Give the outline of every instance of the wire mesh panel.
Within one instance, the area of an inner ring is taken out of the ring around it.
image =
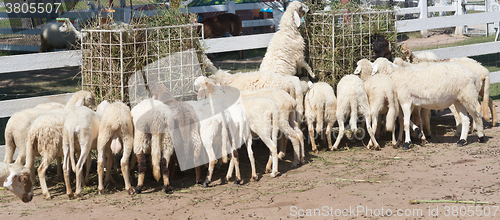
[[[372,37],[377,34],[382,36],[389,40],[394,42],[397,36],[396,25],[396,19],[394,11],[369,11],[353,13],[338,11],[324,13],[314,13],[308,17],[309,20],[307,28],[308,53],[309,63],[316,75],[319,76],[319,80],[335,84],[345,75],[353,73],[359,60],[365,58],[372,60],[374,53],[372,47]]]
[[[155,83],[161,83],[175,98],[185,100],[194,95],[193,85],[194,79],[202,74],[200,64],[200,57],[203,53],[200,43],[202,38],[198,32],[200,24],[170,26],[145,28],[115,27],[105,28],[101,30],[84,30],[83,33],[88,35],[82,41],[82,86],[84,90],[92,91],[98,100],[121,100],[134,105],[142,99],[150,96],[148,84]]]

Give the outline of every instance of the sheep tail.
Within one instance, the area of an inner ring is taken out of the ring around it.
[[[75,141],[74,137],[77,135],[77,131],[72,131],[68,132],[68,141],[70,153],[69,155],[71,162],[72,169],[76,174],[75,150],[74,141]]]
[[[388,105],[389,109],[387,113],[386,120],[386,130],[389,131],[393,131],[395,124],[395,123],[397,116],[397,109],[398,105],[396,97],[395,98],[393,94],[393,97],[388,98]]]
[[[161,147],[162,133],[153,133],[151,139],[151,158],[154,178],[155,178],[158,182],[161,176],[160,162],[161,158]]]
[[[323,123],[325,118],[325,111],[326,105],[324,102],[318,109],[317,107],[316,118],[316,131],[318,134],[322,131],[323,127]]]
[[[354,99],[350,101],[351,106],[351,110],[350,121],[349,123],[351,131],[356,132],[357,128],[357,124],[358,110],[358,101],[355,99]]]
[[[122,147],[122,145],[120,141],[120,137],[119,137],[116,132],[112,137],[112,138],[110,146],[111,150],[115,155],[119,153],[121,151]]]

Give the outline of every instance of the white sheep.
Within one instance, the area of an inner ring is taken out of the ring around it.
[[[140,194],[142,191],[146,168],[146,161],[145,154],[151,154],[151,162],[153,170],[153,175],[158,182],[161,176],[163,178],[163,190],[166,192],[170,191],[169,174],[168,165],[174,152],[173,139],[172,141],[173,134],[171,133],[174,128],[174,119],[171,110],[164,104],[157,100],[149,99],[145,99],[133,108],[132,107],[131,113],[134,125],[134,146],[133,150],[136,155],[138,164],[138,183],[135,192]]]
[[[48,103],[43,103],[36,106],[34,108],[47,110],[56,109],[61,109],[65,107],[65,105],[61,103],[55,102],[50,102]]]
[[[277,141],[277,137],[279,129],[278,125],[279,121],[279,111],[277,106],[273,100],[265,97],[248,95],[241,97],[239,91],[233,88],[225,86],[223,87],[215,85],[212,80],[205,77],[198,77],[195,81],[195,85],[201,87],[199,90],[199,94],[200,98],[205,98],[207,95],[206,90],[214,97],[222,97],[229,104],[235,104],[243,107],[251,131],[263,141],[269,149],[271,153],[269,160],[266,166],[266,172],[271,172],[271,177],[276,177],[278,170]],[[251,180],[256,180],[257,176],[255,170],[253,151],[247,144],[247,149],[252,168],[252,176]],[[240,122],[241,125],[244,122]]]
[[[22,166],[23,165],[17,163],[9,164],[0,161],[0,180],[1,186],[5,188],[13,193],[25,203],[31,202],[33,196],[32,182],[30,176],[30,171]]]
[[[471,114],[478,127],[478,136],[480,142],[484,142],[483,124],[479,114],[475,110],[475,106],[477,102],[480,82],[478,76],[470,70],[458,64],[452,63],[439,63],[428,67],[420,68],[411,68],[399,67],[386,59],[380,58],[373,63],[373,68],[372,75],[376,73],[386,74],[390,76],[396,86],[398,99],[404,115],[404,120],[405,142],[402,149],[408,149],[411,143],[409,130],[411,111],[414,106],[430,109],[443,109],[454,104],[462,119],[462,133],[457,145],[462,147],[466,140],[467,132],[469,121],[466,112]]]
[[[97,113],[82,105],[71,110],[66,117],[62,133],[63,135],[63,143],[62,147],[64,158],[63,168],[68,198],[73,200],[74,196],[72,191],[70,179],[70,166],[71,166],[76,175],[76,188],[75,193],[77,198],[81,199],[82,195],[83,171],[83,165],[87,162],[87,173],[85,182],[88,182],[88,177],[90,169],[90,152],[92,149],[97,150],[97,137],[99,133],[100,118]],[[79,158],[77,163],[75,165],[75,152],[79,151]]]
[[[133,122],[129,107],[120,101],[116,101],[110,104],[106,101],[99,104],[97,114],[101,115],[101,117],[97,142],[97,150],[98,154],[97,159],[98,183],[98,191],[101,196],[104,192],[104,182],[108,182],[111,178],[111,171],[113,159],[113,155],[119,154],[123,147],[123,152],[120,163],[121,165],[121,169],[125,184],[125,188],[130,196],[134,193],[134,192],[131,186],[129,167],[129,159],[133,150],[134,132]],[[107,161],[106,170],[107,170],[105,179],[103,182],[104,170],[104,165]]]
[[[42,157],[40,165],[38,168],[39,181],[42,189],[42,193],[46,199],[51,199],[51,196],[48,190],[45,178],[45,173],[51,163],[54,159],[63,157],[62,145],[63,141],[63,128],[66,115],[64,114],[46,114],[48,115],[43,115],[34,120],[27,134],[26,147],[26,163],[25,167],[29,169],[34,173],[34,169],[35,155],[39,153]]]
[[[273,36],[268,46],[266,53],[260,66],[260,71],[267,71],[276,72],[283,75],[296,75],[297,71],[303,66],[306,70],[311,77],[315,78],[314,73],[304,59],[304,51],[305,45],[304,40],[298,28],[299,28],[302,19],[309,9],[307,5],[297,1],[289,3],[289,4],[281,19],[279,26],[279,30]]]
[[[312,150],[316,153],[318,152],[315,141],[314,130],[319,134],[323,130],[326,125],[326,131],[324,131],[324,135],[326,135],[328,142],[328,147],[332,146],[331,137],[331,130],[336,120],[336,108],[337,100],[334,93],[333,89],[329,84],[322,82],[317,83],[313,84],[307,93],[304,100],[305,112],[305,117],[307,124],[312,147]]]
[[[17,147],[18,153],[16,163],[24,164],[26,155],[25,149],[26,143],[25,139],[29,128],[33,121],[39,116],[53,112],[57,113],[69,110],[77,106],[86,106],[91,108],[95,108],[95,99],[90,92],[82,90],[75,93],[68,101],[63,109],[45,110],[37,108],[26,109],[15,113],[11,116],[5,127],[5,151],[4,162],[9,163],[13,163],[13,156]],[[60,169],[58,169],[58,176],[62,177],[62,173]]]
[[[330,149],[333,150],[337,150],[344,133],[344,119],[350,112],[350,123],[349,121],[350,128],[354,135],[357,133],[357,126],[358,112],[365,117],[367,130],[371,140],[374,145],[374,149],[380,149],[380,147],[374,136],[372,127],[371,126],[371,119],[370,108],[367,95],[365,91],[363,81],[355,75],[345,75],[339,82],[337,86],[337,101],[336,116],[339,126],[339,133],[334,144]]]
[[[304,147],[303,133],[299,130],[296,115],[296,102],[289,94],[282,90],[270,88],[260,89],[261,90],[243,91],[241,93],[242,97],[251,96],[256,97],[254,96],[266,97],[271,99],[275,102],[278,107],[279,111],[279,128],[286,138],[290,140],[292,143],[294,151],[294,160],[291,167],[297,167],[297,164],[302,164],[305,156]],[[278,157],[282,158],[286,153],[286,142],[277,145],[282,149]],[[287,139],[281,139],[285,141]]]
[[[416,61],[420,62],[431,61],[435,61],[439,60],[439,57],[435,54],[433,52],[425,51],[421,51],[419,52],[415,52],[414,54],[416,58]]]
[[[217,147],[222,145],[222,157],[227,153],[225,146],[230,145],[230,150],[232,157],[226,177],[226,181],[230,179],[232,175],[233,168],[236,168],[236,179],[235,183],[239,184],[241,180],[239,169],[239,161],[237,153],[237,149],[244,143],[251,152],[252,137],[247,117],[246,118],[244,107],[241,101],[238,90],[231,87],[223,87],[217,86],[209,79],[205,77],[198,77],[195,82],[195,86],[199,88],[198,95],[201,100],[196,103],[191,103],[197,112],[200,121],[202,141],[209,155],[210,162],[214,160],[213,156],[210,158],[212,148],[207,145],[212,144]],[[213,140],[206,139],[218,133],[219,128],[205,129],[207,121],[210,124],[216,124],[220,123],[221,135],[222,144]],[[214,113],[222,116],[222,122],[211,123],[210,121],[215,119],[203,119],[201,118],[213,117]],[[252,175],[252,179],[256,178],[255,166],[251,158]],[[207,175],[207,178],[204,184],[206,187],[210,182],[212,177]],[[200,105],[206,105],[207,100],[210,108],[200,109]],[[221,132],[227,129],[227,135]],[[209,163],[209,174],[210,172],[210,167],[212,163]],[[228,141],[228,144],[223,143]],[[249,157],[254,157],[249,154]],[[226,136],[230,139],[225,138]],[[205,112],[200,112],[200,110]]]
[[[182,170],[189,169],[193,167],[195,168],[196,178],[196,183],[200,184],[202,183],[201,174],[201,164],[200,159],[203,148],[203,145],[200,134],[200,127],[197,115],[192,106],[184,102],[175,100],[169,90],[161,83],[148,83],[151,96],[167,105],[171,110],[173,114],[175,123],[174,138],[174,145],[176,152],[177,161],[181,169]]]
[[[382,114],[386,114],[386,131],[392,131],[392,146],[397,148],[397,141],[395,135],[395,129],[394,124],[399,114],[399,103],[397,99],[396,88],[391,78],[387,75],[379,74],[371,76],[372,70],[372,63],[367,59],[362,59],[357,62],[357,67],[354,74],[359,74],[361,79],[364,81],[364,87],[367,94],[370,107],[370,112],[372,124],[372,128],[375,132],[377,139],[380,132],[380,126],[378,126],[378,122]],[[371,147],[373,143],[370,141],[367,147]],[[400,131],[399,135],[402,135],[401,129]]]
[[[63,22],[50,22],[44,25],[41,30],[40,35],[41,43],[40,47],[39,52],[52,51],[55,49],[70,49],[74,48],[83,37],[81,33],[77,31],[68,19]]]

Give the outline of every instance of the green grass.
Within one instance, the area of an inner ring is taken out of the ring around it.
[[[490,97],[494,100],[496,101],[500,100],[500,83],[494,83],[496,84],[491,84],[490,87]]]

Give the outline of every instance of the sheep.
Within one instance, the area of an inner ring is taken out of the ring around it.
[[[15,163],[11,164],[0,162],[0,183],[2,183],[2,186],[13,193],[25,203],[31,202],[33,196],[32,182],[30,176],[30,171],[24,167],[20,164]]]
[[[463,129],[468,129],[469,121],[466,112],[471,114],[478,127],[478,132],[479,142],[485,142],[483,130],[483,124],[479,114],[475,111],[474,107],[477,102],[480,82],[478,76],[470,70],[458,64],[452,63],[439,63],[428,67],[420,68],[411,68],[399,67],[384,58],[379,58],[372,64],[373,68],[372,75],[379,73],[385,74],[390,76],[396,86],[398,99],[403,112],[404,118],[405,141],[403,145],[403,149],[408,149],[411,143],[409,131],[411,111],[414,106],[430,109],[443,109],[454,104],[461,116],[463,127],[461,137],[456,146],[463,146],[466,142],[467,131]],[[441,80],[435,80],[436,78]]]
[[[425,51],[421,51],[414,54],[418,62],[431,61],[435,61],[439,60],[439,57],[435,54],[431,52]]]
[[[331,130],[336,120],[336,106],[337,100],[334,93],[333,89],[329,84],[322,82],[318,82],[311,86],[305,97],[304,105],[305,107],[305,117],[307,124],[312,147],[312,149],[316,154],[318,151],[315,142],[314,133],[315,129],[318,134],[324,129],[324,125],[326,125],[326,130],[324,133],[327,137],[329,147],[332,146],[331,137]],[[314,130],[314,122],[316,125]]]
[[[344,133],[344,119],[346,115],[350,113],[350,122],[349,122],[351,131],[355,134],[357,130],[358,111],[365,117],[367,130],[371,140],[374,145],[374,149],[379,150],[380,147],[374,136],[371,124],[371,120],[370,107],[368,101],[368,97],[365,91],[363,82],[357,75],[345,75],[339,82],[337,86],[337,101],[336,116],[339,126],[339,133],[334,144],[330,149],[333,150],[337,150]],[[367,146],[369,150],[371,146]]]
[[[101,115],[101,118],[99,126],[99,132],[97,142],[97,150],[98,154],[97,158],[98,184],[98,191],[101,196],[104,192],[104,186],[103,182],[108,182],[111,178],[111,168],[113,160],[112,154],[118,154],[123,147],[123,154],[120,162],[121,166],[121,169],[125,184],[125,188],[130,196],[134,193],[134,192],[131,186],[129,167],[129,159],[133,150],[134,138],[134,126],[130,109],[127,105],[120,101],[116,101],[110,104],[106,101],[101,103],[98,107],[97,114]],[[104,169],[104,163],[107,162],[107,171],[105,181],[103,181]],[[107,154],[107,159],[105,158]]]
[[[251,130],[255,136],[259,136],[269,149],[271,153],[268,163],[266,166],[266,172],[271,172],[271,177],[276,177],[278,171],[277,142],[279,115],[279,111],[277,106],[273,100],[265,97],[247,95],[247,96],[240,97],[240,93],[236,89],[228,87],[218,87],[210,80],[205,77],[198,77],[195,81],[195,85],[199,86],[203,84],[203,88],[199,89],[200,98],[204,98],[206,95],[205,90],[211,93],[212,97],[221,97],[226,98],[226,101],[242,106],[243,108]],[[251,180],[257,180],[255,169],[253,153],[251,146],[247,145],[248,153],[252,168],[252,176]],[[235,98],[228,98],[231,96]]]
[[[57,22],[50,22],[44,25],[41,30],[40,35],[41,43],[39,53],[47,51],[51,52],[55,49],[71,49],[77,46],[78,42],[80,42],[82,38],[86,36],[77,31],[67,18],[63,23]]]
[[[16,163],[24,164],[26,155],[25,148],[26,144],[25,140],[29,128],[33,121],[39,116],[53,112],[61,112],[66,111],[75,107],[84,105],[91,108],[95,108],[95,99],[90,92],[82,90],[75,93],[68,101],[63,109],[45,110],[37,108],[26,109],[15,113],[11,116],[5,127],[5,151],[4,162],[8,163],[12,163],[15,150],[18,149],[18,155],[16,161]],[[58,176],[62,177],[62,173],[59,169]]]
[[[309,10],[308,6],[306,4],[296,1],[289,4],[281,19],[278,30],[271,39],[265,55],[259,69],[261,71],[276,72],[283,75],[295,75],[299,68],[304,67],[312,78],[315,78],[315,75],[310,67],[304,59],[304,40],[298,29],[301,23],[301,20]]]
[[[375,53],[373,57],[373,58],[384,57],[388,59],[388,60],[392,60],[392,53],[391,42],[384,38],[383,36],[379,35],[375,35],[372,37],[372,41],[373,49]]]
[[[195,81],[195,86],[199,87],[198,96],[202,99],[196,103],[192,102],[190,103],[195,109],[200,120],[200,124],[202,132],[202,140],[210,159],[209,170],[209,174],[203,186],[207,186],[211,180],[211,172],[214,159],[211,144],[214,143],[217,147],[221,145],[213,140],[213,134],[221,133],[222,149],[222,156],[226,155],[225,141],[230,143],[231,149],[232,157],[226,177],[226,181],[230,179],[232,175],[233,168],[236,167],[236,179],[235,183],[239,184],[241,180],[237,150],[244,142],[251,152],[252,138],[251,133],[247,118],[243,107],[239,98],[239,93],[236,89],[228,87],[226,92],[226,88],[218,87],[212,81],[205,77],[198,77]],[[200,119],[213,116],[214,114],[221,115],[223,119],[208,119],[202,120]],[[255,165],[251,159],[252,175],[252,179],[256,179]],[[218,126],[210,129],[205,129],[207,123]],[[208,105],[211,107],[207,109],[201,109],[200,107]],[[213,120],[220,120],[217,122],[209,122]],[[249,154],[250,158],[254,157]],[[211,136],[212,139],[207,139]],[[225,100],[230,100],[229,102]]]
[[[173,138],[172,132],[174,128],[174,121],[171,110],[164,104],[158,100],[146,99],[131,109],[131,113],[134,125],[134,146],[133,150],[136,155],[138,164],[138,183],[134,193],[140,194],[142,191],[146,167],[145,168],[146,162],[145,154],[151,154],[151,158],[154,178],[159,181],[160,177],[163,177],[163,189],[166,193],[170,191],[169,174],[168,165],[174,150],[172,136]]]
[[[62,145],[63,143],[63,128],[66,114],[46,114],[48,115],[43,115],[35,119],[32,125],[31,125],[27,134],[26,147],[26,168],[31,170],[32,174],[34,171],[34,159],[36,152],[42,156],[41,164],[38,168],[39,181],[42,189],[42,193],[46,199],[51,199],[51,196],[48,190],[45,178],[45,173],[51,162],[57,157],[63,157]]]
[[[271,173],[270,177],[276,177],[278,172],[277,138],[279,127],[278,125],[279,121],[279,110],[276,104],[272,99],[264,97],[257,97],[247,96],[242,98],[245,109],[245,113],[247,117],[251,131],[263,141],[269,149],[271,153],[269,157],[269,161],[266,166],[266,173]],[[251,165],[254,165],[253,151],[247,147],[248,154],[251,161]],[[252,173],[252,180],[256,180],[257,176],[256,173]],[[255,167],[252,167],[252,171],[254,171]]]
[[[371,76],[372,70],[372,63],[366,59],[362,59],[357,62],[357,67],[354,73],[356,75],[360,74],[360,78],[364,81],[364,87],[368,97],[372,125],[372,129],[375,131],[375,135],[378,139],[379,130],[380,126],[378,126],[379,116],[381,114],[386,114],[386,131],[392,131],[392,144],[393,148],[396,148],[398,143],[395,137],[395,129],[394,124],[399,114],[399,103],[397,99],[396,88],[392,80],[389,76],[380,74]],[[367,147],[371,147],[373,143],[370,141]],[[399,135],[402,135],[401,129],[400,131]]]
[[[99,133],[100,117],[93,111],[87,107],[83,106],[79,106],[71,110],[66,117],[64,124],[62,133],[63,135],[63,142],[62,149],[64,157],[63,169],[67,192],[68,199],[73,199],[74,195],[72,191],[69,175],[71,166],[76,175],[76,188],[75,193],[77,198],[82,199],[82,194],[81,190],[83,179],[83,175],[82,171],[84,163],[87,163],[87,173],[85,182],[88,182],[88,176],[90,169],[90,152],[92,149],[97,150],[97,137]],[[75,166],[75,150],[79,150],[79,158]]]
[[[299,78],[295,76],[288,75],[284,75],[284,77],[290,81],[294,85],[295,91],[295,95],[294,97],[297,103],[296,111],[297,113],[297,119],[300,123],[303,119],[304,111],[304,96],[308,89],[304,89],[302,84]]]
[[[291,141],[294,149],[294,160],[292,164],[293,168],[297,167],[297,164],[302,164],[305,156],[303,138],[302,132],[299,130],[295,110],[297,105],[294,99],[288,94],[284,90],[270,88],[260,89],[261,90],[243,91],[241,93],[242,97],[251,96],[255,96],[266,97],[271,99],[275,102],[278,107],[279,111],[279,128],[281,132],[285,135],[285,137]],[[281,145],[282,148],[279,157],[281,158],[285,155],[286,151],[286,143]]]

